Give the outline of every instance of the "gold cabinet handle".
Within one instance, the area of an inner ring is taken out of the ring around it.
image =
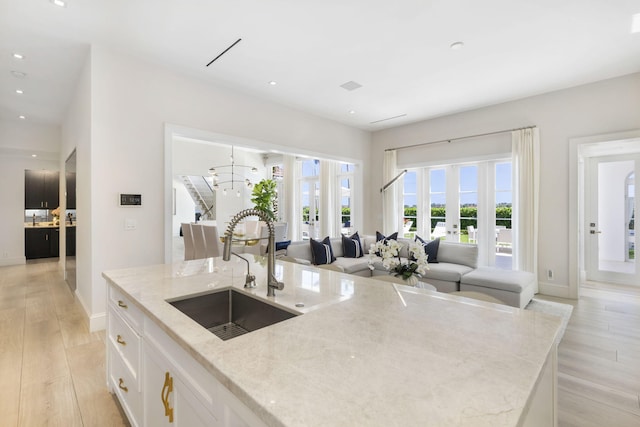
[[[121,335],[118,334],[117,337],[116,341],[120,344],[124,346],[126,345],[126,340],[125,342]]]
[[[169,396],[173,389],[173,379],[168,371],[165,375],[165,381],[161,393],[161,399],[163,403],[165,410],[165,416],[169,417],[169,422],[172,423],[173,421],[173,408],[170,407]]]
[[[127,304],[125,304],[122,300],[118,300],[118,306],[122,308],[126,309],[128,308]]]
[[[123,390],[124,392],[128,392],[128,386],[127,388],[124,384],[124,380],[121,378],[119,378],[119,388]]]

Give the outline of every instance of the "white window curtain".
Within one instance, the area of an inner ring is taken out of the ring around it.
[[[398,231],[399,217],[397,206],[398,194],[399,194],[397,189],[401,182],[402,181],[394,183],[381,193],[383,207],[383,234],[388,235],[396,231]],[[397,176],[397,150],[390,150],[385,152],[383,163],[383,177],[382,181],[384,185]]]
[[[537,258],[538,242],[539,168],[540,163],[539,142],[539,131],[536,127],[512,131],[512,164],[514,192],[514,211],[512,216],[515,233],[513,237],[514,253],[513,265],[514,269],[531,272],[536,275],[536,292],[538,292],[537,284],[538,262]]]
[[[320,221],[320,236],[340,236],[341,227],[337,219],[337,215],[339,204],[339,192],[340,184],[338,176],[340,169],[339,163],[331,160],[320,160],[320,207],[319,211]]]
[[[283,209],[283,221],[288,224],[288,238],[294,238],[298,236],[299,230],[298,218],[296,214],[298,210],[299,198],[297,182],[298,178],[298,169],[295,156],[286,154],[283,157],[284,181],[283,188],[284,190],[283,205],[281,209]]]

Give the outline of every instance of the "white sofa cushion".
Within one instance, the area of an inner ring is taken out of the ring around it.
[[[478,250],[477,244],[475,245],[442,241],[439,246],[437,257],[439,263],[461,264],[473,268],[477,268]]]

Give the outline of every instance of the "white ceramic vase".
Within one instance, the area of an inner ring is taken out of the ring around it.
[[[406,285],[415,287],[418,284],[419,280],[417,276],[415,275],[411,275],[410,277],[404,280],[403,280]]]

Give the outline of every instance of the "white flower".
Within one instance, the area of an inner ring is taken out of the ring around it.
[[[428,270],[428,257],[421,243],[415,242],[411,242],[408,246],[409,259],[400,258],[400,252],[403,246],[395,240],[382,240],[371,245],[369,252],[370,256],[369,261],[369,265],[372,270],[375,269],[373,265],[376,259],[374,256],[380,256],[381,262],[385,269],[393,273],[406,279],[414,274],[420,276]]]

